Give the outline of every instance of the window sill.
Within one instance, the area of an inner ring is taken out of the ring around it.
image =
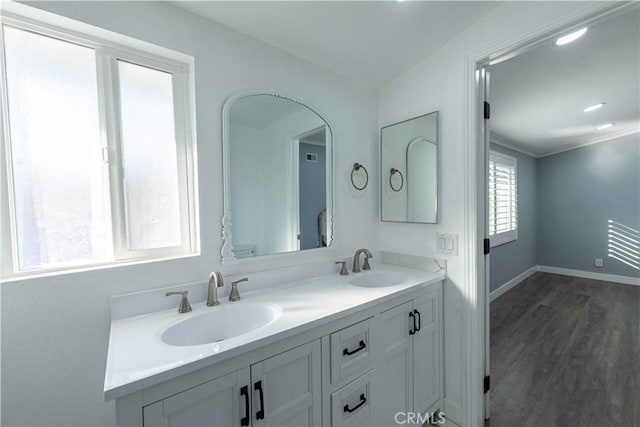
[[[493,235],[494,236],[490,236],[490,246],[491,248],[503,245],[517,240],[518,238],[517,230],[513,230],[515,231],[511,231]]]
[[[61,276],[72,274],[95,271],[104,270],[114,268],[124,267],[183,259],[200,256],[200,251],[194,253],[184,254],[154,258],[118,261],[99,264],[95,264],[72,267],[55,269],[21,272],[8,275],[0,277],[0,284],[8,283],[26,280],[39,279]]]

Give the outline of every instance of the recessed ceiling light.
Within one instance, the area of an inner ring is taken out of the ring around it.
[[[581,29],[566,35],[557,39],[556,41],[556,45],[561,46],[559,45],[564,45],[572,42],[576,40],[582,36],[587,32],[588,29],[589,28],[585,27]]]
[[[608,123],[603,125],[602,125],[596,128],[598,130],[603,130],[608,128],[612,126],[613,126],[614,123]]]
[[[588,107],[583,110],[585,112],[591,112],[600,109],[607,103],[603,102]]]

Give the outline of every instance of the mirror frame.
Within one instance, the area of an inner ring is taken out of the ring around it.
[[[436,201],[435,218],[434,222],[401,221],[387,220],[383,218],[383,191],[384,182],[382,170],[380,170],[381,181],[380,182],[380,221],[382,222],[406,224],[440,224],[441,183],[440,169],[441,165],[440,159],[441,155],[440,115],[440,110],[436,110],[431,112],[412,117],[401,121],[384,126],[380,128],[380,144],[379,148],[380,158],[380,169],[382,168],[382,158],[383,150],[382,131],[387,128],[416,119],[435,114],[436,120],[436,137],[437,141],[433,144],[437,147],[436,160]],[[412,139],[412,141],[423,137],[417,136]],[[434,142],[424,138],[426,140],[433,143]],[[408,181],[405,185],[409,185]]]
[[[335,243],[334,229],[335,225],[334,198],[335,191],[333,174],[334,170],[333,146],[335,141],[334,132],[324,115],[320,114],[316,108],[306,103],[300,98],[288,96],[276,91],[262,90],[253,90],[234,94],[225,101],[222,111],[222,140],[223,202],[223,214],[221,219],[222,227],[221,265],[229,265],[261,261],[288,256],[329,251]],[[229,167],[230,161],[230,114],[233,104],[240,99],[247,97],[261,95],[272,96],[302,105],[314,113],[323,120],[329,133],[331,143],[326,148],[326,185],[327,191],[326,200],[327,222],[327,246],[319,248],[261,255],[253,257],[238,259],[233,252],[232,215],[230,197],[230,183],[231,179]]]

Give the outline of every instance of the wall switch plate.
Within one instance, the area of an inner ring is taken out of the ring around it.
[[[603,267],[603,259],[599,258],[595,258],[595,266],[598,267]]]
[[[436,252],[442,254],[458,256],[458,234],[437,233],[436,238]]]

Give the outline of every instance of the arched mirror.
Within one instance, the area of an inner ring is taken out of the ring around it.
[[[222,259],[223,263],[260,256],[325,248],[331,245],[333,232],[332,154],[332,132],[328,123],[313,109],[296,99],[266,92],[254,92],[229,98],[223,109],[224,210]]]

